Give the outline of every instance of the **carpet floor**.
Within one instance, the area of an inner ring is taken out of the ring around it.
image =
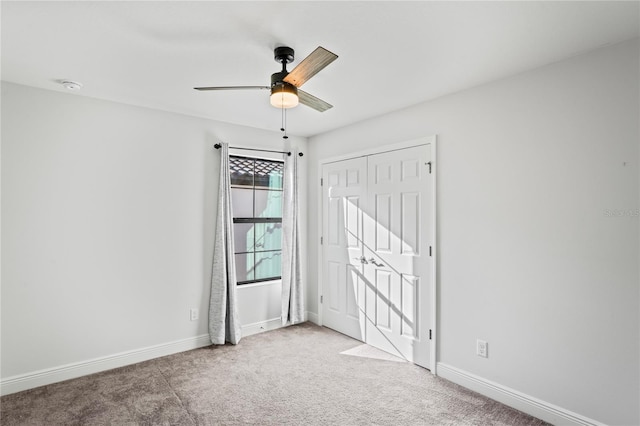
[[[243,338],[239,345],[210,346],[5,396],[0,399],[0,422],[3,426],[16,425],[313,425],[546,425],[544,422],[433,375],[427,370],[387,355],[339,333],[310,323],[306,323]]]

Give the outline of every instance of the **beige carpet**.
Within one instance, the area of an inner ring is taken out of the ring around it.
[[[426,370],[406,362],[399,362],[359,342],[328,329],[307,323],[247,337],[236,346],[212,346],[2,397],[0,401],[0,422],[3,426],[16,425],[234,425],[238,424],[281,425],[545,425],[543,422],[432,375]]]

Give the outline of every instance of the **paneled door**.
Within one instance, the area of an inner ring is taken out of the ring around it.
[[[367,175],[367,159],[363,157],[323,165],[323,244],[324,250],[323,273],[324,280],[323,293],[323,324],[339,332],[360,340],[364,340],[365,321],[359,305],[364,290],[363,281],[363,211],[366,205]]]
[[[419,365],[430,368],[430,323],[431,267],[430,246],[432,239],[430,224],[431,205],[430,156],[428,146],[417,146],[329,164],[323,167],[324,219],[323,323],[329,327]]]
[[[368,264],[364,267],[366,287],[365,302],[366,321],[365,341],[369,344],[428,368],[429,364],[430,282],[429,230],[430,194],[428,154],[426,147],[415,147],[406,149],[368,156],[368,207],[364,219],[364,256]]]

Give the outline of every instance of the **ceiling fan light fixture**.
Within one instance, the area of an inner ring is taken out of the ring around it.
[[[236,90],[249,89],[270,89],[270,105],[283,110],[295,107],[300,103],[317,111],[322,112],[332,108],[330,104],[302,90],[297,89],[336,59],[338,56],[320,46],[300,62],[292,71],[288,72],[286,66],[294,60],[294,51],[291,47],[282,46],[274,48],[274,60],[282,65],[281,71],[271,74],[271,84],[267,86],[218,86],[194,87],[195,90],[202,91]]]
[[[273,85],[271,89],[270,101],[271,105],[277,108],[292,108],[298,105],[299,101],[297,88],[293,85],[288,83],[283,82],[278,84]]]

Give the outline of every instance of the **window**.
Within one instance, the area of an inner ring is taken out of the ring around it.
[[[236,274],[238,285],[277,279],[281,279],[282,226],[283,162],[236,156],[230,156],[231,190],[233,215]]]

